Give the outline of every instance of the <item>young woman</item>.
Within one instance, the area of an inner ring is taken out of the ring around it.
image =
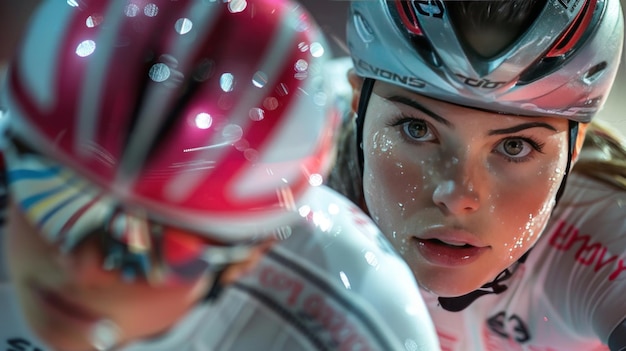
[[[353,88],[352,108],[357,117],[347,127],[337,165],[329,184],[349,196],[368,212],[410,266],[423,291],[444,350],[624,350],[626,346],[626,211],[624,143],[601,126],[589,123],[605,101],[614,80],[622,50],[623,20],[618,0],[555,1],[354,1],[350,7],[348,41],[354,68],[348,75]],[[585,132],[589,141],[581,153]],[[575,160],[580,160],[574,172],[570,171]]]
[[[36,350],[78,351],[115,349],[128,351],[215,350],[242,350],[397,349],[406,345],[429,350],[438,348],[434,329],[408,267],[385,244],[384,238],[350,203],[319,184],[330,163],[332,132],[338,119],[319,73],[326,56],[319,29],[296,4],[281,0],[253,0],[224,2],[155,0],[151,1],[45,1],[33,18],[21,48],[9,68],[0,105],[7,109],[2,117],[2,253],[0,265],[0,349],[13,351]],[[291,237],[268,249],[276,234]],[[380,289],[391,286],[395,292],[386,299]],[[219,294],[220,287],[240,279],[237,284]]]

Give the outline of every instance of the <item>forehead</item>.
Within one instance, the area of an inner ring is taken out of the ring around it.
[[[416,105],[448,120],[454,125],[476,125],[483,126],[487,129],[493,127],[502,127],[515,124],[534,122],[541,122],[549,124],[554,127],[557,131],[565,131],[568,127],[568,121],[563,118],[548,116],[539,116],[535,117],[521,116],[501,113],[453,104],[445,101],[433,99],[413,92],[404,88],[380,81],[376,81],[372,94],[387,100],[393,100],[394,110],[399,108],[403,111],[418,110],[415,105]],[[381,103],[381,99],[374,98],[370,98],[370,105],[367,109],[374,108],[380,108],[378,114],[385,115],[386,109],[389,108],[389,114],[394,112],[389,104],[380,105],[376,107],[372,105]]]

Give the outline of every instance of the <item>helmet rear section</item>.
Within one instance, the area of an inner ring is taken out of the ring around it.
[[[5,123],[9,135],[35,151],[60,162],[108,193],[123,207],[140,207],[159,220],[224,241],[243,240],[269,231],[294,215],[294,202],[326,173],[332,148],[332,133],[338,121],[321,70],[326,57],[324,39],[308,13],[288,1],[266,0],[220,2],[151,0],[113,1],[85,0],[76,2],[46,1],[34,16],[22,46],[7,74],[4,101],[9,111]]]

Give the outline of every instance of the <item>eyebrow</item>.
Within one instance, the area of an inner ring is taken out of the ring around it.
[[[432,111],[428,109],[423,105],[416,101],[405,96],[399,95],[391,95],[387,100],[400,103],[411,107],[424,113],[440,123],[452,128],[455,126],[451,122]],[[544,128],[557,133],[557,129],[545,122],[530,122],[521,124],[508,128],[490,130],[486,135],[499,135],[516,133],[520,131],[532,128]]]
[[[452,123],[446,119],[439,115],[428,109],[424,106],[416,101],[407,97],[402,96],[398,95],[394,95],[387,98],[387,100],[403,104],[418,110],[429,116],[434,119],[440,123],[452,128],[454,127]]]
[[[401,95],[394,95],[387,98],[387,100],[403,104],[418,110],[431,117],[437,121],[449,127],[454,128],[454,125],[449,121],[443,117],[428,109],[417,101]],[[529,122],[507,128],[491,130],[488,133],[489,136],[495,135],[512,134],[524,130],[534,128],[544,128],[555,132],[559,131],[556,128],[549,124],[544,122]]]
[[[524,130],[532,128],[544,128],[552,131],[557,132],[556,128],[547,123],[541,122],[532,122],[528,123],[525,123],[508,128],[491,130],[488,133],[488,135],[498,135],[515,133]]]

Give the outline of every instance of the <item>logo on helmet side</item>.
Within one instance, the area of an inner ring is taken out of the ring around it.
[[[445,10],[442,0],[413,0],[409,2],[401,1],[398,3],[400,4],[399,9],[401,9],[408,18],[417,18],[416,14],[432,17],[438,18],[442,18]]]
[[[558,4],[559,2],[563,7],[567,9],[571,12],[573,12],[577,6],[578,6],[581,0],[558,0]]]
[[[359,59],[357,63],[358,67],[368,72],[377,77],[378,77],[414,88],[421,89],[426,87],[426,83],[421,79],[417,77],[413,76],[406,76],[387,70],[377,67],[361,59]]]
[[[507,82],[501,81],[491,81],[488,79],[479,79],[468,77],[458,73],[454,73],[457,77],[461,78],[463,84],[473,87],[477,88],[490,89],[495,89],[505,84]]]

